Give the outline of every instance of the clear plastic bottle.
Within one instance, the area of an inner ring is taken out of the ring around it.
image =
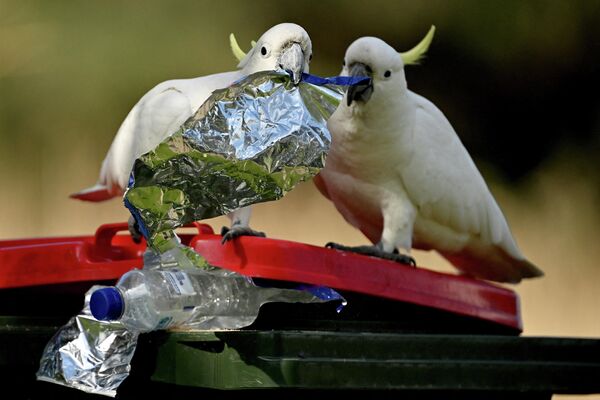
[[[266,288],[256,286],[247,278],[238,274],[220,270],[215,273],[198,270],[165,269],[143,270],[134,269],[124,274],[115,286],[96,290],[91,296],[90,307],[93,316],[99,320],[118,320],[130,331],[142,332],[177,327],[183,327],[203,329],[234,329],[249,325],[256,319],[260,306],[267,301],[290,301],[307,302],[322,301],[310,293],[301,290]]]

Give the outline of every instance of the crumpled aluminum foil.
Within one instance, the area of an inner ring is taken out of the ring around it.
[[[96,320],[91,314],[89,307],[89,302],[92,292],[104,286],[94,286],[86,293],[84,307],[81,313],[71,318],[53,337],[46,346],[43,352],[37,374],[37,379],[54,383],[92,393],[115,397],[117,388],[129,374],[131,361],[137,344],[138,334],[125,329],[121,323],[100,321]]]
[[[135,217],[150,246],[160,250],[165,242],[172,238],[174,229],[187,223],[226,214],[254,203],[277,200],[299,183],[315,176],[323,166],[331,140],[326,124],[327,120],[337,107],[343,96],[341,86],[331,85],[319,86],[301,81],[296,87],[286,73],[266,71],[253,74],[224,89],[215,91],[190,119],[176,132],[153,150],[140,157],[135,163],[129,188],[125,195],[125,203]]]

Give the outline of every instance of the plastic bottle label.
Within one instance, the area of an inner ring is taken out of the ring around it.
[[[160,271],[163,276],[168,284],[168,288],[172,296],[183,296],[194,295],[195,292],[190,279],[186,274],[180,271],[176,270],[172,270],[170,271]]]

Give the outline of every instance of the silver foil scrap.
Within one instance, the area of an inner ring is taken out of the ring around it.
[[[85,294],[85,304],[81,313],[73,317],[62,327],[56,333],[46,346],[43,352],[37,374],[38,380],[51,382],[91,393],[100,394],[115,397],[117,388],[130,373],[130,365],[137,343],[138,334],[125,329],[121,323],[100,321],[96,320],[91,314],[89,307],[89,301],[92,293],[103,286],[94,286]]]
[[[188,119],[180,129],[154,149],[140,157],[135,163],[129,188],[125,196],[125,202],[142,227],[143,232],[151,246],[158,249],[171,238],[174,229],[187,223],[226,214],[254,203],[277,200],[299,183],[315,176],[324,165],[331,139],[326,123],[341,101],[343,93],[340,87],[335,85],[319,86],[304,82],[294,86],[288,74],[269,71],[250,75],[227,88],[215,91],[193,116]]]

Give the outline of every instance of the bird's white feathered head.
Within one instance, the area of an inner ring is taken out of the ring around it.
[[[414,48],[404,53],[398,53],[395,49],[379,38],[371,37],[362,37],[353,42],[348,48],[345,55],[341,75],[352,76],[367,76],[371,78],[370,82],[350,87],[347,93],[346,100],[348,107],[355,101],[366,103],[374,93],[380,92],[384,93],[390,90],[404,90],[407,86],[403,67],[408,64],[417,64],[422,59],[430,44],[436,28],[432,26],[425,38]]]
[[[240,61],[237,67],[243,70],[246,74],[250,74],[261,71],[281,69],[290,72],[295,83],[299,82],[303,72],[309,72],[309,64],[312,58],[312,44],[309,35],[301,26],[291,23],[281,23],[271,28],[262,35],[247,54],[242,51],[237,43],[232,33],[230,40],[233,52]]]

